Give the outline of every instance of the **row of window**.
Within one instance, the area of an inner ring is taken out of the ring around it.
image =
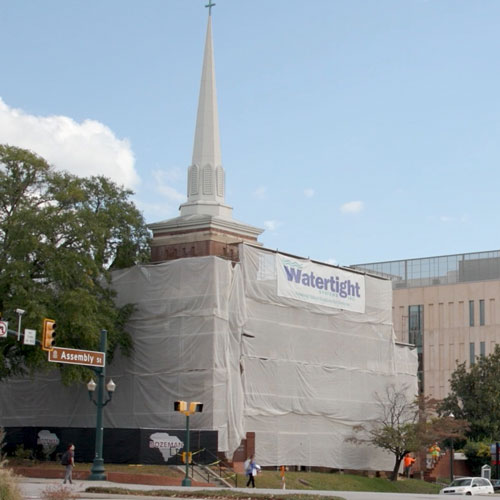
[[[458,302],[459,309],[455,310],[453,303],[448,303],[448,315],[446,318],[443,304],[439,304],[437,321],[437,325],[434,324],[434,304],[428,304],[429,316],[429,323],[428,328],[433,329],[437,326],[439,328],[445,327],[446,328],[463,325],[464,317],[464,302]],[[421,337],[424,327],[423,314],[424,316],[424,305],[410,305],[408,308],[408,322],[409,342],[417,345],[421,345]],[[475,302],[474,300],[469,300],[469,327],[477,326]],[[485,311],[485,299],[479,299],[479,326],[485,326],[486,322]],[[490,323],[494,323],[494,303],[492,299],[490,302],[490,315],[491,313]]]

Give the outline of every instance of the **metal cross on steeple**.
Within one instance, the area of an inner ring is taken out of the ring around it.
[[[209,0],[209,3],[204,7],[209,8],[209,16],[211,16],[211,11],[212,7],[216,5],[215,3],[212,3],[212,0]]]

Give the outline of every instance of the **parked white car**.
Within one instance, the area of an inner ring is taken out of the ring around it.
[[[479,495],[492,494],[494,493],[494,489],[491,483],[488,479],[479,477],[463,477],[454,480],[450,485],[440,490],[440,494],[461,495]]]

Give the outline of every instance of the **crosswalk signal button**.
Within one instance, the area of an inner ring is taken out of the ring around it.
[[[55,343],[56,329],[56,323],[54,319],[43,318],[42,337],[42,349],[48,351],[52,351],[54,347]]]

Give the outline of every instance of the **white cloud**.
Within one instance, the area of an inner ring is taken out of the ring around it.
[[[161,178],[162,182],[175,183],[181,182],[184,183],[186,179],[186,175],[187,169],[184,169],[177,166],[171,167],[167,169],[163,169],[159,167],[153,171],[153,175],[157,175],[157,178]]]
[[[452,222],[456,219],[454,217],[446,216],[440,216],[440,218],[439,218],[441,222],[446,223]]]
[[[64,170],[79,176],[103,175],[112,179],[118,184],[131,188],[137,185],[141,181],[135,169],[135,159],[129,142],[125,139],[118,139],[110,128],[96,120],[86,120],[79,124],[67,116],[37,116],[26,113],[22,110],[11,108],[0,97],[0,143],[7,144],[31,150],[44,158],[58,170]]]
[[[272,232],[273,231],[277,230],[282,224],[280,221],[274,220],[266,220],[268,221],[264,221],[264,226],[267,230]]]
[[[262,199],[266,198],[267,192],[267,186],[259,186],[253,193],[257,198]]]
[[[307,188],[304,190],[304,194],[306,198],[310,198],[314,196],[315,192],[313,188]]]
[[[453,223],[457,222],[463,224],[467,224],[470,220],[470,216],[466,214],[459,217],[443,215],[439,216],[439,221],[443,223]]]
[[[179,179],[179,169],[177,168],[166,170],[157,170],[153,172],[153,177],[155,181],[155,190],[167,198],[168,201],[176,203],[180,203],[185,202],[187,198],[186,194],[181,193],[174,188],[170,184],[174,181]]]
[[[344,204],[340,207],[340,211],[343,213],[350,213],[352,214],[361,212],[364,208],[364,203],[361,201],[352,201]]]
[[[134,203],[143,214],[147,222],[156,222],[162,220],[166,220],[170,218],[177,217],[179,214],[178,209],[178,205],[171,205],[163,203],[160,203],[145,201],[138,197],[134,197]]]

